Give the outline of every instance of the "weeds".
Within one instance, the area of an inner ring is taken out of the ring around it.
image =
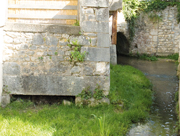
[[[76,22],[72,25],[76,26],[80,26],[79,22],[80,21],[76,19]]]
[[[175,54],[174,54],[166,56],[158,56],[158,58],[162,58],[175,60],[177,61],[179,57],[179,54],[177,53]]]
[[[83,99],[87,100],[91,98],[96,98],[94,99],[99,100],[105,97],[103,93],[103,90],[99,88],[101,87],[97,84],[97,87],[93,90],[95,91],[91,91],[90,88],[91,87],[88,87],[84,89],[83,89],[81,93],[77,95],[77,97],[81,97]]]
[[[40,60],[43,60],[43,57],[42,56],[37,58]]]
[[[70,61],[73,62],[71,61],[78,62],[83,62],[87,53],[86,51],[82,52],[81,51],[81,44],[80,46],[77,40],[76,41],[72,41],[72,44],[68,44],[68,45],[71,49],[73,45],[74,46],[73,51],[71,51],[70,55],[71,53],[70,58],[71,58]]]
[[[105,128],[105,114],[102,118],[102,116],[98,117],[96,115],[92,114],[92,117],[93,115],[95,119],[96,118],[98,120],[100,129],[100,136],[109,136],[109,128],[107,128],[109,127]]]
[[[146,54],[141,54],[137,53],[135,57],[139,58],[138,59],[152,61],[157,61],[158,60],[157,57],[152,55],[153,56]]]
[[[89,89],[91,88],[89,87],[84,89],[83,89],[81,93],[76,96],[79,97],[80,97],[86,100],[91,98],[92,97],[92,93]]]
[[[8,91],[8,87],[9,86],[5,85],[3,87],[3,92],[1,93],[6,94],[10,94],[12,92]]]

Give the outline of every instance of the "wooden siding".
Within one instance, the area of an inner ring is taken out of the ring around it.
[[[8,0],[8,22],[27,23],[38,23],[48,24],[46,23],[53,24],[64,24],[71,25],[75,23],[78,16],[78,9],[77,11],[78,5],[78,0]]]

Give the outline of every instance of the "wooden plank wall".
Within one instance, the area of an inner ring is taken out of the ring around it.
[[[27,23],[31,23],[38,24],[36,23],[47,24],[62,24],[71,25],[75,23],[78,18],[78,0],[8,0],[8,22]]]

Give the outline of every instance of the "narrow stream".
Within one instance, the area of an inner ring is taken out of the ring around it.
[[[174,130],[176,126],[177,118],[175,111],[175,99],[174,101],[175,92],[178,91],[178,79],[176,75],[176,73],[177,65],[173,62],[168,61],[164,60],[160,60],[155,62],[149,61],[140,60],[132,58],[122,56],[118,56],[118,64],[127,65],[133,66],[134,67],[142,71],[146,76],[151,81],[153,85],[153,89],[155,93],[155,98],[154,102],[149,119],[148,119],[143,123],[134,124],[127,135],[128,136],[177,136],[177,135]]]

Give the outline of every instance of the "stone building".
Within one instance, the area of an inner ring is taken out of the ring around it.
[[[97,83],[104,91],[104,95],[108,95],[110,86],[110,47],[109,24],[109,0],[68,0],[66,1],[62,0],[46,1],[38,0],[34,1],[30,0],[29,1],[19,0],[8,0],[8,6],[0,5],[8,8],[8,12],[7,19],[2,32],[3,34],[3,44],[1,44],[1,49],[3,57],[1,58],[3,66],[0,66],[3,70],[3,74],[1,73],[2,80],[0,80],[1,85],[7,86],[9,93],[16,95],[36,95],[69,96],[75,96],[81,92],[85,88],[90,86],[91,90],[95,88]],[[81,62],[73,60],[71,55],[76,45],[80,45],[80,53],[85,53],[85,60]],[[110,6],[114,6],[112,2]],[[0,92],[1,97],[2,92]]]

